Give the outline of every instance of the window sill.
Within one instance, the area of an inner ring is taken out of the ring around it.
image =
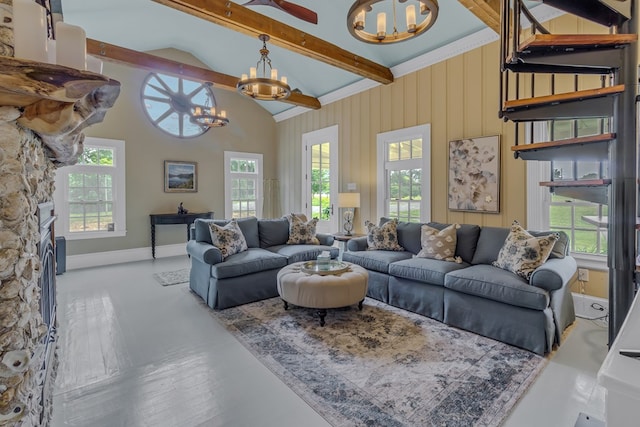
[[[103,238],[122,237],[126,237],[126,230],[119,230],[121,231],[105,232],[89,232],[77,233],[57,234],[63,236],[64,236],[66,240],[77,240],[98,239]]]
[[[575,258],[579,268],[586,268],[590,270],[603,271],[608,271],[607,256],[603,255],[593,255],[581,253],[571,253],[570,255]]]

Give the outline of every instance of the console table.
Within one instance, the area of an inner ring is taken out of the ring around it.
[[[197,218],[209,219],[213,219],[214,212],[206,212],[204,213],[194,213],[180,214],[176,213],[154,214],[150,214],[151,234],[151,240],[152,256],[155,260],[155,231],[156,225],[165,225],[186,224],[187,228],[187,242],[190,238],[189,231],[190,226]]]

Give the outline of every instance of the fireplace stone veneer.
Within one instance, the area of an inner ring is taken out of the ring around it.
[[[49,426],[52,408],[51,400],[57,362],[55,348],[55,282],[55,268],[52,250],[51,212],[56,168],[75,163],[82,152],[83,128],[102,121],[107,109],[113,105],[119,93],[120,84],[104,76],[52,65],[0,56],[0,423],[0,427]]]

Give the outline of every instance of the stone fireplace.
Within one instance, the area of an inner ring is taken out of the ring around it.
[[[75,163],[82,152],[83,129],[102,120],[119,95],[120,83],[104,76],[54,65],[0,56],[0,422],[0,426],[46,426],[50,423],[52,393],[56,367],[55,278],[53,190],[55,169]],[[0,46],[11,47],[12,35],[0,31]],[[6,0],[1,2],[6,13]]]

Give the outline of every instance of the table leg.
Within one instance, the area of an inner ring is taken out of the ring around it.
[[[152,256],[154,260],[155,258],[155,226],[153,223],[151,226],[151,238]]]
[[[327,313],[327,310],[325,309],[320,309],[319,308],[318,313],[320,320],[320,325],[322,328],[325,324],[325,317]]]
[[[358,303],[358,308],[361,312],[363,308],[363,305],[364,299],[362,300]]]

